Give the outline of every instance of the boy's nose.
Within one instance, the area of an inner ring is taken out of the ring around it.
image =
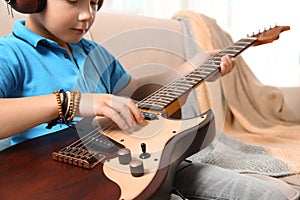
[[[84,4],[83,6],[83,3],[80,7],[80,12],[78,17],[79,21],[87,21],[93,19],[93,18],[95,14],[96,10],[93,9],[90,5],[89,3],[88,5]]]

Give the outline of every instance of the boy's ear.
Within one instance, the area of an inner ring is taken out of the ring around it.
[[[47,0],[5,0],[12,8],[21,13],[27,14],[32,13],[37,13],[41,12],[44,8]],[[98,10],[102,7],[104,0],[99,0],[98,5]]]

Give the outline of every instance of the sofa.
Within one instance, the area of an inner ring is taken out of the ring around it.
[[[153,85],[152,90],[146,92],[149,94],[181,74],[180,71],[173,70],[174,67],[183,64],[186,59],[186,52],[185,39],[183,36],[184,29],[180,20],[170,19],[163,19],[141,16],[118,13],[109,13],[100,11],[97,16],[95,23],[91,30],[87,33],[86,37],[103,45],[118,58],[123,65],[133,76],[144,79]],[[251,175],[269,182],[273,184],[284,192],[289,199],[294,199],[299,197],[299,185],[284,179],[270,177],[263,175]],[[300,99],[300,92],[298,87],[290,87],[288,88],[278,88],[283,95],[285,104],[295,115],[300,115],[300,107],[298,103]],[[11,33],[14,20],[25,17],[21,14],[14,12],[14,19],[8,13],[4,2],[0,7],[0,17],[1,21],[0,32],[0,36]],[[217,127],[221,127],[227,112],[218,103],[214,103],[213,109],[217,123]],[[222,102],[222,93],[217,83],[207,83],[210,96],[216,99],[216,101]],[[164,79],[157,80],[155,83],[151,82],[153,77],[158,77],[162,74],[169,72],[172,71],[172,75]],[[7,141],[3,140],[2,145],[7,144]],[[300,179],[295,180],[300,182]]]

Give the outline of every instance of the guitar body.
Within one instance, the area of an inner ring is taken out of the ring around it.
[[[186,95],[204,81],[219,70],[222,56],[226,54],[233,58],[249,47],[269,43],[277,39],[282,31],[290,30],[288,26],[275,26],[275,27],[255,35],[242,39],[208,59],[204,64],[146,98],[137,103],[138,108],[151,116],[154,112],[155,117],[150,117],[140,126],[126,132],[122,131],[105,118],[84,119],[76,125],[76,129],[71,128],[24,142],[0,152],[0,199],[6,200],[17,199],[74,199],[129,200],[133,199],[140,200],[151,199],[156,200],[169,199],[178,164],[187,157],[199,151],[211,143],[215,136],[214,116],[211,110],[200,116],[191,119],[179,120],[163,117],[162,113],[166,111],[169,117],[178,111],[185,100]],[[132,161],[141,160],[144,168],[138,177],[130,169],[132,163],[120,164],[120,149],[130,149]],[[102,136],[108,139],[118,151],[109,154],[98,151],[101,144],[111,144],[102,139]]]
[[[109,180],[102,172],[102,163],[97,167],[92,170],[88,170],[81,168],[63,164],[52,160],[51,155],[53,151],[57,151],[57,149],[66,145],[74,140],[79,139],[75,129],[67,129],[62,131],[51,134],[27,141],[11,147],[5,150],[0,153],[0,199],[59,199],[95,199],[95,197],[100,197],[100,199],[118,199],[120,192],[118,185]]]
[[[120,135],[123,135],[122,139],[123,143],[118,145],[129,148],[132,152],[132,156],[134,160],[141,152],[139,143],[142,141],[147,144],[147,152],[151,154],[150,158],[143,160],[145,171],[143,176],[139,177],[133,177],[130,172],[128,165],[122,165],[118,163],[117,157],[112,157],[101,162],[91,169],[87,169],[62,162],[57,162],[51,158],[51,154],[82,137],[83,131],[90,132],[95,130],[94,119],[85,119],[79,122],[76,129],[70,128],[24,142],[6,149],[0,153],[0,199],[8,200],[13,199],[99,199],[105,200],[132,199],[167,199],[170,197],[173,180],[175,176],[178,164],[185,158],[205,147],[211,142],[215,135],[215,131],[213,113],[209,111],[201,116],[192,119],[182,120],[167,119],[160,116],[155,121],[148,120],[145,125],[141,129],[132,131],[132,133],[125,133],[117,129],[113,130],[114,137],[110,139],[116,143],[119,143]],[[157,124],[163,125],[160,129],[157,129]],[[154,133],[154,127],[158,130]],[[143,132],[144,136],[138,136]]]

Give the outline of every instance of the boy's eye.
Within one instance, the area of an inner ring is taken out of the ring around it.
[[[93,6],[97,6],[99,1],[100,0],[91,0],[90,4]],[[78,0],[66,0],[70,3],[77,3],[80,1]]]
[[[68,2],[72,3],[76,3],[80,0],[68,0]]]

